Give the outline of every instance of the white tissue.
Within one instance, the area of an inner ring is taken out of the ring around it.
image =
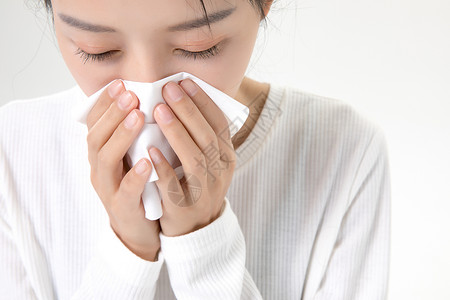
[[[186,72],[181,72],[151,83],[122,80],[126,89],[134,92],[137,96],[140,102],[139,109],[145,116],[145,122],[142,129],[129,149],[126,156],[127,162],[131,168],[142,158],[146,158],[152,163],[152,171],[147,182],[142,195],[143,203],[145,210],[145,217],[150,220],[157,220],[162,216],[161,197],[155,181],[159,179],[148,152],[151,146],[157,147],[162,152],[169,163],[174,168],[179,180],[183,177],[184,173],[182,169],[181,163],[153,117],[153,110],[160,103],[165,103],[162,93],[162,88],[167,82],[172,81],[177,82],[184,79],[189,78],[195,82],[212,100],[223,112],[228,122],[231,138],[241,129],[249,114],[249,109],[245,106],[226,94],[193,75]],[[88,114],[105,88],[114,81],[112,81],[93,94],[82,101],[78,107],[73,111],[74,117],[78,122],[86,125],[86,119]]]

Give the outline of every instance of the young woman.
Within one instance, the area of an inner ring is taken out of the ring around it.
[[[386,141],[380,127],[364,118],[345,102],[312,94],[293,87],[258,82],[245,76],[260,24],[265,20],[273,2],[264,0],[206,1],[199,0],[143,1],[109,0],[45,0],[62,56],[77,83],[73,88],[43,97],[12,101],[0,109],[0,294],[7,299],[384,299],[387,293],[390,237],[390,180]],[[150,161],[143,159],[134,166],[128,166],[124,157],[143,125],[143,113],[139,110],[137,96],[117,80],[104,91],[89,114],[86,127],[70,117],[75,105],[114,79],[152,82],[182,71],[190,72],[250,108],[250,115],[240,130],[231,140],[224,115],[200,87],[190,80],[165,85],[162,92],[166,103],[157,106],[153,113],[158,124],[183,165],[186,176],[179,181],[172,167],[158,148],[147,149],[160,179],[156,183],[162,196],[163,216],[157,221],[145,219],[141,196],[151,169]],[[202,190],[195,200],[190,198],[195,184]],[[184,200],[184,206],[173,200],[174,192]]]

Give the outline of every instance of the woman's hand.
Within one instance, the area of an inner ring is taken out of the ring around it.
[[[145,260],[156,261],[160,243],[159,235],[160,229],[159,220],[152,221],[145,218],[143,204],[141,200],[141,196],[151,171],[151,165],[148,159],[142,158],[131,170],[124,157],[140,131],[144,123],[144,114],[136,108],[139,102],[135,94],[130,91],[125,91],[122,81],[118,80],[108,86],[101,95],[87,117],[88,133],[87,137],[89,160],[91,167],[91,181],[109,216],[111,226],[119,238],[128,249]],[[145,165],[145,169],[140,167]],[[129,104],[126,104],[128,98]]]
[[[159,177],[156,183],[162,198],[163,216],[159,219],[162,233],[167,236],[178,236],[192,232],[209,224],[219,217],[225,204],[225,197],[231,182],[235,166],[235,152],[231,139],[227,121],[223,113],[202,89],[191,80],[186,79],[179,85],[173,82],[167,83],[163,89],[163,96],[170,107],[165,104],[159,104],[154,111],[155,118],[163,133],[181,162],[185,176],[178,181],[175,171],[157,148],[151,147],[150,154]],[[164,109],[174,118],[166,119],[162,113]]]

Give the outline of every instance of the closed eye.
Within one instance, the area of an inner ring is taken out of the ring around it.
[[[182,56],[189,58],[193,58],[194,60],[198,58],[205,59],[209,58],[218,54],[219,52],[218,45],[214,45],[214,46],[206,50],[198,52],[193,52],[180,49],[182,52]]]
[[[95,54],[88,53],[83,50],[80,48],[78,48],[75,52],[76,55],[81,55],[79,56],[83,59],[83,63],[85,63],[90,60],[93,61],[101,61],[105,60],[109,58],[113,55],[114,51],[108,51],[103,53]]]
[[[179,49],[182,57],[188,58],[196,60],[197,58],[204,59],[210,58],[216,55],[220,52],[219,43],[208,49],[202,51],[196,52],[188,51],[183,49]],[[86,52],[79,47],[75,52],[75,54],[80,56],[85,64],[89,60],[94,62],[95,61],[101,62],[110,58],[114,55],[115,52],[120,52],[117,50],[113,50],[102,53],[95,54]]]

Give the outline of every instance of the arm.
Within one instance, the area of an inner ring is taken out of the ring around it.
[[[58,280],[54,276],[47,260],[48,251],[37,237],[36,228],[29,215],[30,212],[40,214],[36,210],[39,204],[39,195],[35,198],[25,198],[27,194],[31,194],[26,185],[21,185],[21,181],[29,179],[17,177],[17,171],[35,165],[27,165],[31,159],[24,162],[20,160],[22,153],[19,146],[28,139],[28,133],[22,132],[21,120],[23,120],[22,105],[17,102],[12,102],[0,108],[0,299],[22,299],[26,300],[41,299],[50,300],[59,298],[57,285]],[[153,299],[156,289],[156,284],[163,262],[163,258],[159,250],[158,255],[158,261],[152,262],[141,259],[128,249],[120,240],[108,224],[98,243],[97,249],[82,274],[76,273],[71,273],[80,271],[68,269],[64,271],[67,276],[80,279],[80,284],[73,293],[71,299]],[[41,235],[53,237],[51,228],[48,233]],[[25,209],[27,200],[31,204],[29,210]],[[21,115],[17,122],[12,120]],[[41,158],[37,156],[32,158]]]
[[[27,275],[27,272],[19,254],[18,248],[14,242],[12,231],[5,218],[5,204],[0,193],[0,267],[0,295],[6,299],[38,299]],[[53,293],[44,289],[40,294],[49,298],[47,299],[53,299]]]
[[[156,284],[163,261],[161,251],[158,252],[158,260],[154,262],[146,261],[135,255],[121,242],[109,225],[108,229],[99,241],[97,250],[85,270],[81,284],[71,299],[153,299],[156,291]],[[15,222],[9,222],[12,217],[6,213],[5,201],[0,193],[0,295],[6,299],[56,299],[51,275],[40,247],[27,230],[20,229],[32,226],[27,219],[18,215],[14,218],[21,218],[20,226],[14,226]]]
[[[302,299],[312,299],[316,300],[329,299],[386,299],[388,286],[390,245],[390,208],[391,202],[390,173],[386,142],[382,131],[378,130],[374,135],[365,152],[353,180],[349,195],[349,203],[340,223],[340,227],[336,226],[337,235],[329,255],[325,261],[320,254],[315,257],[316,264],[310,271]],[[329,227],[327,232],[332,232],[335,228]],[[325,246],[317,252],[322,251]]]
[[[161,247],[167,267],[172,288],[177,298],[181,300],[188,299],[262,299],[261,295],[245,266],[246,251],[244,238],[236,216],[232,210],[228,200],[225,196],[226,203],[222,215],[210,224],[193,232],[181,236],[169,237],[160,233]]]
[[[107,226],[107,229],[98,244],[97,250],[89,263],[85,271],[82,282],[72,299],[154,299],[156,291],[156,285],[164,259],[160,250],[157,254],[157,261],[154,262],[145,260],[137,256],[126,247],[119,239],[110,226]]]

